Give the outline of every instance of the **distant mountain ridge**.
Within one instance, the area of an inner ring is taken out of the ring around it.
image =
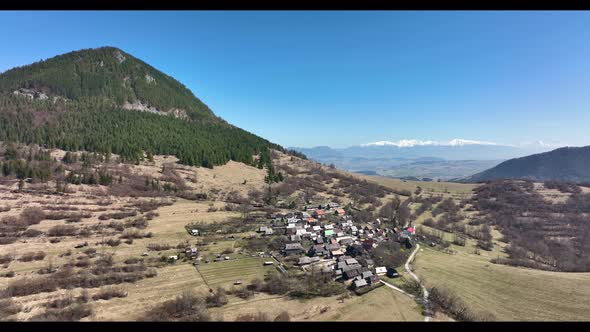
[[[342,169],[353,172],[374,173],[384,176],[397,177],[410,176],[420,178],[428,178],[446,180],[461,178],[480,172],[496,165],[504,160],[550,150],[549,146],[541,142],[517,146],[477,140],[461,139],[457,138],[446,142],[427,140],[405,139],[394,142],[388,141],[383,141],[342,148],[332,148],[325,146],[310,148],[290,148],[304,154],[314,160],[327,164],[333,164]]]
[[[381,141],[370,143],[365,144],[361,144],[361,146],[387,146],[408,147],[429,145],[444,146],[453,146],[476,145],[503,145],[493,142],[479,141],[475,140],[457,139],[457,138],[447,142],[431,141],[430,140],[426,141],[413,139],[403,139],[395,142],[391,141]]]
[[[320,161],[329,157],[348,158],[393,158],[400,159],[437,158],[447,160],[494,160],[507,159],[524,156],[529,154],[549,151],[552,147],[542,144],[531,144],[524,146],[507,145],[483,141],[460,139],[454,139],[448,142],[442,142],[427,140],[404,139],[396,142],[384,141],[365,144],[343,148],[332,148],[324,146],[309,148],[292,147],[291,149],[301,152]]]
[[[590,146],[583,147],[569,147],[559,148],[548,152],[507,160],[492,168],[460,180],[462,182],[478,182],[502,179],[520,179],[538,181],[547,181],[590,182]]]

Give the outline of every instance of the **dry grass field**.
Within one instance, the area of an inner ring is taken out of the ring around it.
[[[586,321],[590,319],[590,273],[574,273],[552,272],[521,268],[489,263],[489,257],[475,255],[463,252],[453,255],[446,254],[429,248],[425,248],[418,254],[414,264],[417,274],[424,280],[427,287],[437,286],[451,290],[467,304],[474,309],[492,313],[499,320],[504,321],[527,320],[531,321],[538,320],[547,321],[551,320],[564,321],[573,320]]]
[[[433,182],[413,181],[409,181],[397,179],[378,176],[371,176],[356,174],[354,175],[363,179],[397,190],[408,190],[413,193],[419,185],[425,193],[436,194],[446,194],[457,198],[461,198],[469,196],[474,188],[477,187],[477,184],[469,184],[446,182]]]
[[[15,272],[14,278],[0,277],[0,288],[5,288],[16,280],[39,277],[39,270],[51,266],[57,267],[90,258],[86,252],[90,249],[113,255],[115,264],[121,264],[129,258],[141,258],[153,261],[179,252],[184,243],[195,245],[203,239],[187,234],[184,226],[190,223],[218,224],[240,217],[240,211],[226,211],[227,202],[223,201],[227,194],[235,190],[245,198],[251,190],[264,190],[264,170],[231,161],[226,165],[208,169],[174,165],[175,172],[196,192],[207,193],[207,200],[198,201],[168,197],[138,197],[108,195],[106,187],[82,185],[72,187],[76,190],[65,194],[51,194],[39,187],[39,192],[17,192],[15,183],[5,182],[0,185],[0,207],[11,207],[0,214],[0,218],[18,216],[28,207],[38,207],[49,213],[59,207],[86,215],[75,223],[63,219],[45,220],[28,228],[42,232],[35,237],[20,238],[13,243],[0,245],[0,255],[11,254],[15,259],[0,268],[0,273]],[[475,309],[491,312],[500,320],[589,320],[590,273],[554,273],[492,264],[489,259],[506,255],[502,250],[505,244],[498,241],[502,234],[493,229],[494,249],[475,254],[476,240],[469,239],[465,247],[449,246],[456,254],[450,255],[425,246],[417,256],[415,267],[417,274],[426,281],[427,286],[441,286],[451,290]],[[183,260],[157,267],[157,276],[116,285],[128,293],[127,297],[90,301],[93,313],[81,320],[108,320],[123,321],[140,319],[145,312],[187,290],[203,293],[219,286],[229,289],[238,278],[245,283],[255,278],[261,278],[274,267],[262,266],[266,259],[241,255],[239,246],[245,233],[236,232],[232,238],[226,235],[212,235],[199,249],[201,258],[210,260],[227,249],[234,251],[223,255],[232,259],[219,262],[201,263],[197,268]],[[382,287],[362,296],[354,296],[341,302],[337,297],[297,300],[259,293],[247,301],[230,295],[228,304],[220,308],[209,308],[214,320],[235,320],[240,314],[253,314],[263,310],[272,319],[283,311],[288,311],[292,320],[349,321],[422,321],[420,307],[411,299],[387,287]],[[393,189],[414,191],[419,185],[425,193],[455,198],[456,203],[468,196],[477,185],[439,182],[416,182],[370,176],[352,175]],[[100,244],[103,240],[119,238],[123,232],[110,227],[110,223],[125,224],[148,213],[139,211],[141,204],[152,200],[163,204],[153,210],[151,219],[140,231],[151,235],[113,246]],[[83,289],[76,288],[14,297],[15,302],[23,309],[11,319],[26,320],[44,311],[44,304],[68,294],[78,295]],[[163,165],[176,161],[171,156],[155,156],[153,163],[126,165],[132,173],[159,179]],[[48,236],[48,232],[57,225],[68,225],[93,231],[85,235]],[[312,167],[311,162],[280,154],[278,162],[304,172]],[[24,261],[18,260],[24,253],[42,251],[46,254],[42,260]],[[538,189],[549,200],[561,200],[568,197],[554,190]],[[138,210],[137,215],[114,219],[100,217],[109,214],[133,211]],[[414,221],[426,229],[422,222],[433,215],[427,210]],[[168,250],[147,250],[154,244],[171,246]],[[338,186],[339,179],[325,185],[328,191]],[[433,320],[449,320],[444,314],[437,314]],[[406,276],[400,268],[402,278],[394,279],[392,283],[401,283]],[[444,240],[453,241],[453,234],[444,232]],[[102,289],[86,288],[91,296]],[[391,193],[379,199],[384,202],[394,197]],[[348,195],[340,197],[344,204],[350,201]],[[59,158],[64,152],[57,150],[52,153]],[[328,192],[319,192],[318,196],[327,198]],[[86,241],[88,246],[74,248]],[[330,170],[350,176],[346,172]],[[414,212],[419,204],[412,204]],[[90,257],[91,264],[98,259]],[[148,257],[140,256],[147,251]],[[462,211],[468,216],[473,213]]]
[[[419,307],[414,301],[399,293],[384,286],[374,290],[362,296],[354,296],[341,302],[337,296],[304,300],[289,299],[285,297],[257,294],[253,299],[246,301],[232,297],[229,303],[221,308],[214,308],[210,310],[213,316],[220,320],[232,321],[242,314],[254,314],[262,311],[266,312],[271,319],[283,311],[288,311],[292,321],[419,321],[423,320]]]
[[[269,258],[251,257],[243,255],[238,255],[234,258],[227,261],[213,262],[206,264],[201,264],[198,268],[199,272],[207,282],[210,287],[214,289],[218,287],[230,288],[236,280],[240,280],[246,284],[255,278],[264,279],[265,274],[269,271],[273,271],[275,270],[274,266],[263,266],[263,262],[270,260]]]

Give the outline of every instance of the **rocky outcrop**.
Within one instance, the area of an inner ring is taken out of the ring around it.
[[[145,74],[145,78],[148,84],[155,83],[155,78],[154,78],[148,74]]]
[[[31,100],[49,100],[50,96],[43,92],[34,89],[20,88],[17,90],[13,91],[13,94],[17,96],[25,97]],[[54,103],[58,100],[61,100],[66,101],[69,99],[59,96],[52,96],[51,98]]]
[[[121,63],[124,61],[125,61],[126,57],[118,50],[117,49],[114,53],[114,55],[118,62]]]
[[[169,115],[185,120],[189,118],[185,110],[179,109],[174,108],[167,111],[162,111],[155,107],[150,106],[140,101],[136,101],[132,103],[126,102],[121,107],[128,110],[135,110],[139,111],[148,112],[160,115]]]

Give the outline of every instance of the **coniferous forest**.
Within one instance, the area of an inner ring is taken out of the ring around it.
[[[257,136],[227,123],[213,114],[210,109],[179,82],[124,52],[111,46],[97,49],[76,51],[27,66],[12,69],[0,74],[0,141],[38,144],[47,148],[58,148],[70,151],[80,150],[118,154],[123,161],[133,162],[143,158],[144,154],[167,154],[177,156],[182,164],[207,167],[224,164],[230,160],[253,164],[252,156],[271,148],[285,151],[281,147]],[[159,110],[158,114],[125,109],[122,104],[139,102]],[[188,115],[184,118],[173,116],[169,111],[180,109]],[[29,97],[14,91],[29,93]]]

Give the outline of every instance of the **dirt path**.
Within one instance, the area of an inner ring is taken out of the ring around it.
[[[413,299],[414,297],[414,295],[410,294],[399,288],[383,280],[381,280],[379,281],[388,287],[393,289],[404,294],[404,295],[408,296]]]
[[[408,259],[405,264],[405,268],[406,270],[412,277],[414,279],[419,283],[422,288],[423,292],[423,303],[425,307],[425,313],[424,317],[425,317],[424,321],[427,322],[431,320],[431,318],[432,320],[430,307],[428,298],[429,294],[427,289],[426,288],[421,282],[417,275],[412,272],[409,265],[414,258],[420,248],[420,244],[416,244],[416,248],[412,253]]]

